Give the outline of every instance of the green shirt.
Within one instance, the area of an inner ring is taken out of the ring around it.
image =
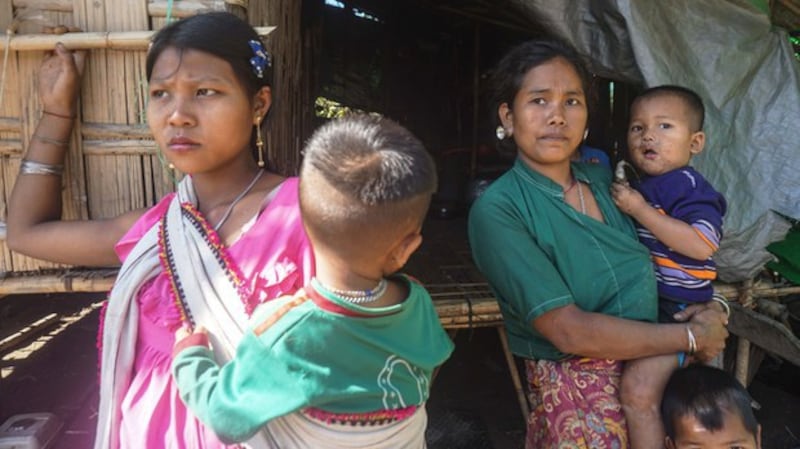
[[[279,298],[259,306],[252,319],[254,329],[273,315],[283,315],[262,333],[246,332],[237,349],[234,359],[221,367],[217,365],[210,350],[204,346],[192,346],[179,352],[173,360],[173,372],[182,399],[195,415],[225,441],[245,441],[272,419],[310,406],[332,413],[361,413],[423,405],[428,397],[432,371],[450,356],[453,344],[441,325],[429,295],[423,286],[399,276],[408,283],[409,295],[404,302],[385,308],[366,308],[334,298],[308,292],[309,299],[293,307],[280,308],[295,300],[292,296]]]
[[[469,237],[473,258],[497,297],[504,319],[512,351],[521,357],[556,360],[567,357],[533,328],[532,320],[553,309],[574,303],[582,310],[630,319],[655,321],[657,308],[656,285],[648,250],[637,241],[633,223],[614,205],[609,192],[612,174],[603,167],[572,163],[573,176],[590,186],[606,223],[602,223],[577,211],[565,202],[561,186],[517,160],[510,170],[494,182],[473,205],[469,217]]]

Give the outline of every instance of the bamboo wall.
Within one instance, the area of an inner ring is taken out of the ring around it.
[[[150,206],[172,189],[175,176],[162,162],[146,123],[145,104],[147,91],[145,69],[146,44],[132,44],[120,36],[138,36],[165,26],[168,14],[174,18],[186,17],[204,10],[227,10],[247,19],[254,26],[279,26],[265,41],[276,62],[273,110],[268,119],[267,147],[274,168],[285,174],[296,173],[303,136],[307,135],[310,118],[301,116],[310,109],[307,83],[303,81],[300,17],[301,1],[297,0],[243,0],[196,0],[171,2],[136,0],[0,0],[0,26],[11,31],[0,44],[0,76],[2,80],[0,103],[0,221],[5,222],[6,206],[23,155],[40,114],[36,74],[45,50],[52,47],[57,40],[41,34],[44,26],[63,25],[83,29],[83,35],[67,34],[60,39],[75,38],[73,47],[90,48],[83,80],[78,117],[66,162],[63,195],[64,219],[104,218],[137,208]],[[0,241],[0,274],[65,268],[12,253]],[[94,36],[94,44],[85,43]]]

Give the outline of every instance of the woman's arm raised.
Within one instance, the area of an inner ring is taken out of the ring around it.
[[[133,211],[112,219],[81,221],[61,221],[62,206],[61,201],[61,173],[73,125],[82,69],[85,54],[69,52],[62,44],[57,44],[54,53],[45,59],[39,72],[39,91],[42,107],[42,116],[32,137],[9,201],[7,225],[7,245],[11,250],[33,257],[54,262],[77,265],[96,266],[119,266],[119,261],[113,247],[144,210]]]

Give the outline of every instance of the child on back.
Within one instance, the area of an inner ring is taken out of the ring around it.
[[[214,360],[203,331],[196,332],[176,343],[173,370],[183,402],[225,441],[241,442],[257,434],[264,447],[424,448],[425,410],[433,370],[448,358],[454,346],[441,326],[430,297],[422,286],[407,276],[396,274],[422,242],[421,226],[437,183],[434,163],[422,144],[402,126],[377,116],[355,115],[327,123],[313,134],[306,147],[300,178],[300,204],[303,221],[315,252],[316,277],[295,295],[274,300],[257,309],[232,361],[220,367]]]
[[[649,248],[656,275],[659,297],[659,322],[676,322],[672,316],[691,304],[706,303],[714,299],[712,281],[717,275],[712,257],[722,237],[722,218],[726,210],[726,201],[700,174],[688,165],[691,157],[703,151],[705,140],[703,128],[704,110],[702,101],[696,93],[683,87],[666,85],[648,89],[634,99],[628,131],[629,157],[643,178],[632,180],[632,185],[618,182],[612,185],[612,196],[617,206],[636,221],[640,241]],[[626,364],[621,387],[621,399],[628,424],[631,446],[635,449],[662,448],[663,432],[658,415],[658,406],[663,388],[671,372],[685,363],[685,353],[663,356],[634,360]],[[695,336],[692,327],[686,324],[688,347],[692,349]]]
[[[751,398],[743,386],[725,371],[708,366],[696,364],[675,371],[666,385],[661,406],[663,425],[666,431],[665,444],[667,449],[713,449],[718,448],[761,449],[761,428],[756,420],[751,407]]]

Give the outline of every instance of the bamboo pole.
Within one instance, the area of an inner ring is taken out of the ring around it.
[[[0,117],[0,132],[19,132],[21,128],[21,123],[20,119],[16,118],[12,118]]]
[[[22,154],[22,145],[21,141],[17,140],[9,140],[4,139],[0,141],[0,156],[18,156]]]
[[[73,5],[72,0],[12,0],[13,7],[17,9],[29,8],[33,10],[53,11],[60,12],[73,12]]]
[[[0,280],[0,294],[56,293],[71,292],[102,292],[110,290],[116,278],[116,271],[111,275],[109,274],[102,277],[76,277],[60,274],[55,274],[32,276],[18,276],[10,277]]]
[[[714,291],[731,300],[741,301],[745,292],[749,292],[748,299],[750,303],[747,307],[753,307],[753,302],[752,298],[772,298],[780,296],[786,296],[800,293],[800,286],[776,287],[772,285],[753,285],[752,281],[746,282],[741,286],[733,284],[714,284]]]
[[[169,9],[171,7],[170,15],[174,18],[185,18],[202,12],[209,11],[215,8],[219,1],[215,0],[203,2],[201,1],[189,1],[184,0],[175,2],[156,1],[147,4],[147,11],[150,16],[155,17],[166,17]]]
[[[7,45],[10,50],[17,51],[43,51],[52,50],[58,42],[63,43],[68,49],[75,50],[104,49],[119,50],[146,50],[152,38],[156,31],[122,31],[120,32],[75,32],[60,34],[33,34],[17,35],[8,40],[0,39],[0,51],[5,50]],[[265,36],[272,32],[276,27],[270,26],[268,27],[257,27],[256,30],[260,36]]]
[[[145,124],[129,124],[87,123],[83,123],[81,127],[81,134],[85,140],[116,139],[126,139],[153,140],[149,127]]]
[[[83,141],[83,155],[98,155],[102,156],[119,155],[146,155],[150,156],[158,154],[157,146],[153,140],[119,140],[113,141],[97,140]]]
[[[72,0],[13,0],[13,6],[18,9],[28,8],[45,11],[64,12],[71,13],[75,10]],[[203,12],[213,10],[219,2],[218,0],[204,1],[184,1],[172,2],[170,14],[175,18],[185,18]],[[166,17],[170,2],[156,1],[147,4],[147,12],[149,16],[156,17]]]
[[[84,140],[82,146],[83,150],[82,155],[99,155],[104,156],[121,155],[152,156],[157,154],[158,150],[157,146],[153,140],[115,140],[111,141],[99,140]],[[23,151],[23,143],[19,140],[9,139],[7,140],[0,140],[0,156],[20,156]]]

